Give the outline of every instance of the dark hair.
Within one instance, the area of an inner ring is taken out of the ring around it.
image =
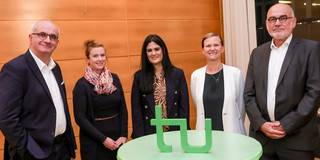
[[[173,75],[171,75],[171,71],[174,67],[171,62],[169,56],[167,48],[164,42],[158,35],[154,34],[147,36],[143,44],[141,54],[141,70],[139,71],[141,75],[140,76],[140,82],[139,86],[140,90],[144,93],[149,93],[153,92],[153,86],[155,70],[153,64],[148,60],[147,53],[147,47],[149,43],[153,42],[160,46],[162,50],[163,54],[162,64],[164,72],[164,76],[167,77],[168,75],[173,78]]]
[[[90,52],[92,48],[102,47],[106,50],[103,44],[97,43],[93,40],[88,40],[84,42],[85,50],[85,56],[89,59]]]
[[[202,42],[202,48],[204,48],[204,41],[209,38],[212,37],[219,37],[221,42],[221,45],[224,46],[224,43],[220,35],[216,33],[208,33],[203,37]]]

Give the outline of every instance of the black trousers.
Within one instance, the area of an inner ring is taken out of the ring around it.
[[[59,136],[57,136],[54,140],[54,145],[51,154],[46,158],[40,160],[69,160],[71,159],[71,155],[69,151],[69,147],[67,145],[65,138],[61,135]],[[27,152],[24,157],[21,157],[17,154],[14,156],[12,160],[39,160],[33,156],[27,151]]]
[[[287,148],[283,146],[276,140],[270,140],[264,145],[263,146],[263,154],[260,160],[314,160],[314,151],[293,150]]]

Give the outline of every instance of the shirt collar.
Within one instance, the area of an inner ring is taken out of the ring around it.
[[[289,45],[291,41],[293,36],[292,37],[292,32],[289,37],[287,39],[279,48],[281,47],[284,46],[289,46]],[[275,49],[279,47],[277,47],[275,46],[273,38],[270,46],[271,49]]]
[[[29,51],[34,59],[36,63],[40,70],[41,70],[45,67],[49,68],[51,71],[56,65],[56,63],[52,60],[54,59],[50,58],[49,64],[48,66],[35,55],[31,50],[30,48]]]

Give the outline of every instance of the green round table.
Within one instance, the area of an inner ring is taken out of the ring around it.
[[[250,137],[238,134],[226,132],[218,131],[212,131],[212,146],[211,150],[207,153],[185,153],[181,147],[180,136],[180,131],[175,131],[171,132],[164,132],[164,143],[167,145],[172,145],[172,152],[161,152],[158,148],[157,143],[157,139],[156,134],[152,134],[134,139],[126,143],[119,148],[117,156],[118,160],[257,160],[261,157],[262,153],[262,147],[260,143],[254,139]],[[196,146],[201,146],[205,144],[205,134],[204,130],[188,130],[188,144]]]

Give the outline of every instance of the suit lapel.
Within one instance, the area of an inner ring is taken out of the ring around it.
[[[57,84],[59,88],[59,89],[63,102],[66,102],[66,98],[65,100],[66,96],[65,89],[63,88],[64,84],[64,81],[62,80],[61,71],[60,72],[59,68],[57,63],[56,65],[52,70],[53,73],[55,77]],[[64,104],[64,107],[66,107],[66,104]]]
[[[39,68],[36,63],[29,51],[30,50],[28,50],[25,55],[26,55],[26,59],[27,63],[29,66],[31,70],[34,74],[45,91],[50,100],[53,102],[51,95],[49,91],[49,89],[41,72],[39,69]]]
[[[279,77],[277,84],[277,86],[279,85],[283,78],[293,58],[294,57],[297,44],[298,40],[297,42],[293,36],[292,39],[287,51],[285,58],[282,65]]]
[[[270,56],[271,52],[271,47],[270,49],[271,41],[269,44],[268,42],[265,46],[265,51],[262,57],[262,61],[261,61],[263,80],[263,84],[265,91],[266,96],[267,94],[268,74],[268,69]]]

